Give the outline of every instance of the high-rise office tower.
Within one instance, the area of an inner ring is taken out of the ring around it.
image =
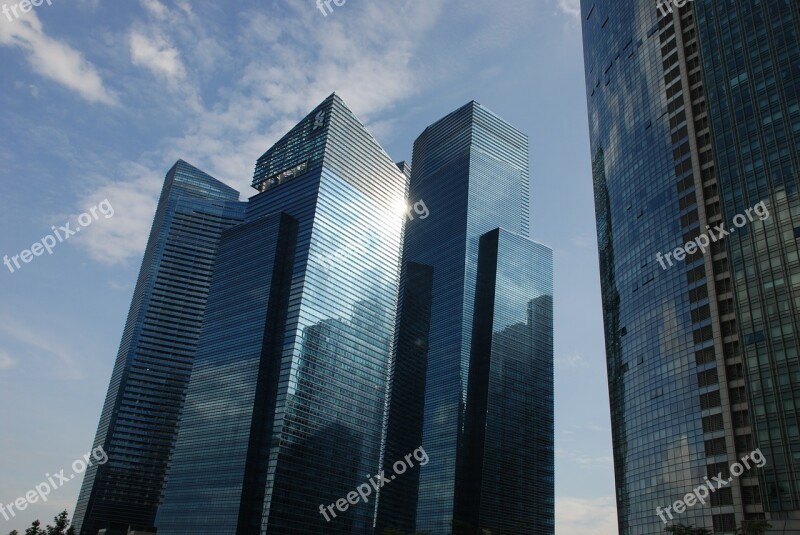
[[[553,442],[552,250],[529,240],[528,138],[475,101],[471,102],[427,128],[415,142],[411,170],[409,203],[423,202],[431,216],[409,221],[406,226],[395,355],[393,361],[384,466],[389,474],[393,463],[422,444],[431,460],[417,472],[406,474],[381,490],[377,529],[391,527],[440,535],[451,533],[452,527],[481,527],[495,533],[554,534]]]
[[[179,416],[203,319],[212,268],[222,231],[243,220],[245,203],[238,202],[239,193],[183,161],[178,161],[167,174],[141,267],[93,447],[103,447],[108,456],[108,463],[88,467],[74,514],[74,526],[80,535],[96,535],[99,529],[106,529],[109,535],[127,532],[128,526],[153,526]]]
[[[261,192],[249,201],[246,222],[225,232],[210,291],[209,302],[157,525],[161,535],[209,533],[223,535],[319,533],[372,535],[376,498],[340,509],[326,507],[344,499],[379,469],[390,356],[396,311],[403,218],[402,209],[408,180],[338,96],[332,94],[258,160],[252,185]]]
[[[732,1],[582,0],[583,39],[613,436],[619,528],[624,535],[661,533],[665,522],[704,527],[729,534],[744,523],[767,519],[779,533],[800,533],[800,359],[798,354],[800,321],[800,200],[797,195],[800,171],[800,11],[796,0]],[[727,481],[706,500],[685,508],[675,503],[719,473]],[[740,472],[736,463],[759,448],[765,462]]]

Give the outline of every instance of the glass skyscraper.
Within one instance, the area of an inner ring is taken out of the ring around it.
[[[248,202],[246,222],[225,232],[213,277],[207,312],[157,524],[160,534],[278,534],[311,533],[372,534],[376,503],[374,496],[327,520],[319,510],[345,497],[379,468],[400,269],[400,256],[407,178],[337,95],[331,95],[258,160],[252,185],[261,192]]]
[[[245,203],[238,202],[239,193],[180,159],[167,174],[137,282],[93,447],[102,447],[108,455],[108,463],[89,467],[84,478],[74,516],[74,528],[82,535],[96,535],[99,529],[107,529],[107,534],[126,534],[129,526],[153,526],[179,416],[203,319],[212,268],[222,232],[243,220]]]
[[[406,228],[395,353],[390,372],[392,378],[383,468],[390,474],[392,463],[422,444],[431,460],[426,466],[381,489],[377,531],[389,527],[441,535],[469,526],[492,530],[492,534],[511,533],[554,534],[553,452],[552,255],[550,249],[529,240],[528,145],[526,136],[476,102],[471,102],[427,128],[415,142],[410,177],[409,203],[424,202],[431,216],[408,221]]]
[[[718,473],[731,482],[716,491],[706,503],[663,514],[663,520],[730,533],[747,521],[768,520],[779,533],[800,533],[800,321],[800,199],[797,194],[800,169],[800,19],[797,0],[663,2],[644,0],[581,0],[584,54],[613,435],[619,527],[622,535],[652,534],[663,530],[662,511]],[[729,235],[711,241],[705,252],[697,248],[683,260],[661,264],[657,257],[702,236],[721,236],[720,227]],[[735,475],[728,468],[759,447],[767,463]],[[767,208],[741,226],[736,222],[757,204]]]

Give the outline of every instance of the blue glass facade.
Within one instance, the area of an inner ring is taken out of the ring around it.
[[[128,526],[153,526],[163,483],[204,315],[211,273],[220,238],[224,230],[243,221],[245,204],[238,202],[239,193],[183,161],[178,161],[167,174],[138,278],[94,444],[103,447],[109,458],[106,464],[87,469],[74,515],[74,526],[80,535],[94,535],[103,527],[108,533],[127,533]]]
[[[522,533],[541,535],[554,533],[554,508],[553,323],[552,252],[549,248],[502,229],[496,229],[480,237],[470,368],[463,441],[456,480],[455,519],[503,535]]]
[[[719,533],[731,533],[744,522],[767,519],[784,533],[800,533],[797,464],[800,460],[797,413],[798,347],[797,336],[800,274],[797,243],[800,110],[798,106],[800,14],[795,0],[752,2],[694,0],[679,8],[671,3],[585,0],[581,1],[588,110],[591,141],[620,533],[625,535],[658,533],[665,527],[658,513],[719,472],[730,478],[729,466],[759,447],[769,464],[736,477],[706,504],[695,504],[683,513],[664,516],[667,521],[704,527]],[[729,231],[735,218],[763,200],[772,214],[767,220],[757,219],[666,270],[656,259],[656,253],[666,253],[722,224]]]
[[[395,357],[390,371],[393,382],[388,415],[384,469],[422,443],[431,460],[418,474],[382,490],[377,528],[389,527],[449,534],[452,524],[480,526],[498,533],[536,527],[534,533],[553,533],[552,458],[552,329],[537,311],[536,336],[532,336],[528,313],[531,301],[552,295],[548,250],[528,240],[528,165],[527,138],[478,103],[472,102],[432,125],[415,141],[408,202],[424,201],[431,215],[409,221],[406,228]],[[528,425],[536,439],[522,447],[505,434],[512,422],[521,427]],[[520,385],[502,369],[523,369],[531,384]],[[518,288],[509,276],[515,261],[523,263]],[[533,407],[543,410],[544,425],[537,427]],[[486,259],[479,269],[482,239],[486,240]],[[485,423],[486,410],[497,417]],[[505,471],[515,465],[521,472]],[[503,227],[518,235],[496,230]]]
[[[227,233],[222,246],[231,258],[220,256],[203,333],[163,503],[157,519],[160,534],[201,533],[213,526],[213,533],[329,533],[372,534],[376,500],[351,506],[328,523],[320,512],[320,505],[329,505],[344,497],[379,468],[388,374],[396,309],[403,216],[397,209],[405,198],[406,178],[339,98],[333,94],[258,160],[253,186],[263,192],[249,200],[246,224]],[[231,332],[241,332],[235,345],[230,343]]]
[[[287,300],[286,283],[291,275],[291,259],[296,240],[296,223],[289,215],[278,213],[237,226],[224,234],[216,265],[203,329],[181,420],[181,426],[169,473],[164,502],[159,510],[158,532],[187,533],[201,523],[206,533],[237,533],[237,525],[245,533],[252,531],[253,526],[241,525],[253,509],[260,511],[263,498],[265,452],[269,447],[270,398],[274,399],[274,387],[268,381],[280,359],[269,358],[282,346],[282,330]]]
[[[800,11],[795,0],[771,0],[760,2],[700,2],[695,10],[703,62],[704,83],[708,96],[708,110],[720,193],[719,200],[726,221],[763,201],[771,214],[762,223],[759,219],[726,238],[726,262],[731,272],[737,326],[738,352],[744,365],[745,385],[749,398],[740,410],[748,410],[751,426],[735,437],[734,447],[738,454],[760,448],[768,462],[741,495],[745,513],[759,514],[761,505],[775,528],[788,528],[800,534],[800,258],[797,247],[800,236],[800,198],[797,191],[800,178]]]

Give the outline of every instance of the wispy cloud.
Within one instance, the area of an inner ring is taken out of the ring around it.
[[[178,39],[192,36],[190,49],[208,45],[207,40],[203,39],[203,24],[199,24],[190,7],[182,4],[176,9],[171,9],[158,0],[139,0],[149,18],[146,23],[137,22],[133,24],[128,36],[128,46],[132,63],[149,71],[159,79],[165,80],[170,91],[177,93],[192,112],[202,114],[203,111],[196,83],[190,81],[182,53],[172,36]]]
[[[596,240],[595,236],[588,233],[582,233],[572,237],[570,241],[574,246],[579,247],[583,247],[592,246],[596,245]]]
[[[132,62],[136,65],[146,68],[157,75],[165,77],[170,84],[175,86],[186,78],[186,71],[181,61],[178,49],[173,46],[165,36],[156,34],[149,36],[137,31],[132,31],[129,38],[129,43]]]
[[[156,207],[156,202],[163,183],[163,177],[167,170],[152,169],[140,164],[127,163],[121,166],[118,179],[106,183],[81,200],[79,207],[82,211],[88,206],[93,206],[106,198],[114,208],[114,217],[102,220],[102,224],[94,224],[74,240],[76,245],[85,248],[93,259],[106,264],[115,264],[130,258],[139,256],[145,248]]]
[[[602,426],[596,424],[580,425],[572,424],[569,429],[562,429],[561,433],[568,435],[580,434],[581,435],[585,434],[585,431],[589,431],[601,433],[610,433],[610,428]]]
[[[201,78],[214,68],[226,70],[219,91],[225,97],[207,108],[197,98],[183,135],[165,141],[161,149],[164,165],[170,165],[176,154],[249,195],[254,160],[328,94],[336,90],[365,122],[380,116],[426,85],[412,67],[412,58],[417,54],[421,36],[442,16],[444,0],[402,1],[405,25],[397,25],[380,5],[364,4],[348,12],[347,19],[324,19],[304,2],[292,1],[283,9],[266,14],[252,9],[242,12],[237,26],[226,33],[214,24],[213,17],[195,17],[188,4],[179,2],[174,10],[157,0],[141,0],[148,20],[132,22],[128,40],[132,62],[166,79],[185,94],[189,94],[192,79]],[[130,162],[126,165],[128,177],[106,182],[92,197],[108,198],[116,210],[115,217],[92,229],[79,243],[88,248],[92,257],[105,262],[120,262],[140,255],[144,247],[165,169],[152,169]],[[323,22],[326,31],[308,32],[307,28]],[[175,18],[187,21],[191,31],[174,23]],[[86,196],[79,201],[78,208],[93,203]],[[195,30],[192,20],[202,19]]]
[[[20,344],[31,358],[35,359],[44,357],[55,363],[61,376],[66,379],[79,379],[83,378],[83,373],[77,361],[58,339],[52,336],[48,332],[37,330],[14,319],[5,314],[0,320],[0,331]]]
[[[566,354],[556,357],[555,362],[556,366],[560,366],[572,368],[582,368],[587,366],[586,360],[580,355],[576,353],[569,353],[571,354]]]
[[[427,55],[430,34],[448,21],[448,0],[398,0],[394,8],[404,16],[402,26],[386,14],[386,6],[372,3],[353,4],[339,17],[324,17],[304,0],[290,0],[266,10],[261,6],[243,4],[239,13],[222,23],[213,4],[189,4],[184,1],[140,0],[144,16],[131,22],[125,38],[132,63],[167,81],[170,92],[156,97],[182,120],[183,133],[164,139],[156,153],[149,155],[151,165],[164,165],[164,169],[153,169],[150,177],[123,178],[108,184],[108,197],[117,209],[113,190],[132,192],[126,200],[134,214],[152,214],[161,178],[177,156],[183,158],[248,195],[254,192],[249,186],[255,160],[321,100],[335,90],[371,130],[373,125],[384,140],[390,136],[396,107],[419,92],[427,92],[453,73]],[[136,220],[116,214],[111,225],[106,225],[83,243],[92,246],[92,255],[114,263],[141,255],[151,218]],[[482,2],[466,1],[457,15],[469,20],[473,12],[484,18],[472,30],[477,40],[487,28],[503,37],[482,44],[498,47],[522,29],[531,5],[523,0],[514,0],[512,14],[503,9],[488,15]],[[78,208],[88,203],[82,198]]]
[[[163,20],[167,18],[169,12],[165,5],[158,0],[142,0],[141,3],[144,8],[151,14],[157,18]]]
[[[593,465],[604,466],[613,465],[613,457],[609,456],[593,456],[587,455],[581,452],[561,449],[557,449],[555,453],[557,458],[584,465]]]
[[[15,365],[16,361],[7,353],[1,350],[0,351],[0,371],[7,369]]]
[[[557,0],[559,8],[566,14],[573,17],[580,18],[580,0]]]
[[[25,53],[29,64],[37,73],[74,91],[90,102],[112,105],[116,103],[116,98],[112,92],[106,88],[95,66],[85,59],[81,53],[62,41],[50,37],[45,33],[42,25],[35,11],[31,11],[19,19],[12,22],[5,20],[0,21],[0,45],[21,48]]]
[[[613,496],[602,497],[590,499],[560,496],[555,499],[556,535],[618,535],[618,529],[616,515],[616,504]]]

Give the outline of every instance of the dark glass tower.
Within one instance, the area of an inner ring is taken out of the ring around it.
[[[406,531],[427,530],[436,535],[451,533],[451,525],[479,527],[498,533],[553,534],[553,365],[552,342],[552,252],[528,239],[528,138],[473,101],[427,128],[414,144],[409,203],[425,202],[431,217],[411,219],[406,226],[395,357],[391,369],[392,378],[384,466],[389,474],[393,463],[422,444],[430,458],[429,464],[382,489],[377,528],[393,527]]]
[[[337,95],[330,96],[258,160],[252,185],[262,192],[249,200],[247,222],[226,232],[214,275],[207,312],[158,522],[159,534],[284,534],[307,533],[372,534],[376,502],[373,496],[326,521],[319,509],[345,497],[379,468],[387,384],[397,300],[403,215],[398,208],[404,201],[407,179]]]
[[[800,199],[797,192],[800,169],[800,17],[797,0],[693,0],[679,8],[671,2],[582,0],[586,87],[591,138],[620,533],[626,535],[659,533],[665,526],[657,514],[718,473],[733,479],[707,502],[670,515],[673,522],[731,533],[743,523],[766,518],[779,533],[800,533],[800,365],[798,330],[800,326]],[[655,258],[720,226],[731,234],[712,243],[706,254],[699,250],[666,269]],[[759,447],[767,463],[735,477],[727,468]],[[737,229],[736,217],[763,202],[769,217],[758,216]]]
[[[243,220],[245,203],[238,202],[239,193],[180,159],[167,174],[142,264],[93,447],[103,447],[109,459],[105,465],[93,465],[87,470],[74,515],[74,526],[80,535],[96,535],[99,529],[106,528],[108,534],[127,533],[128,526],[153,526],[166,471],[204,314],[212,268],[222,231]]]

